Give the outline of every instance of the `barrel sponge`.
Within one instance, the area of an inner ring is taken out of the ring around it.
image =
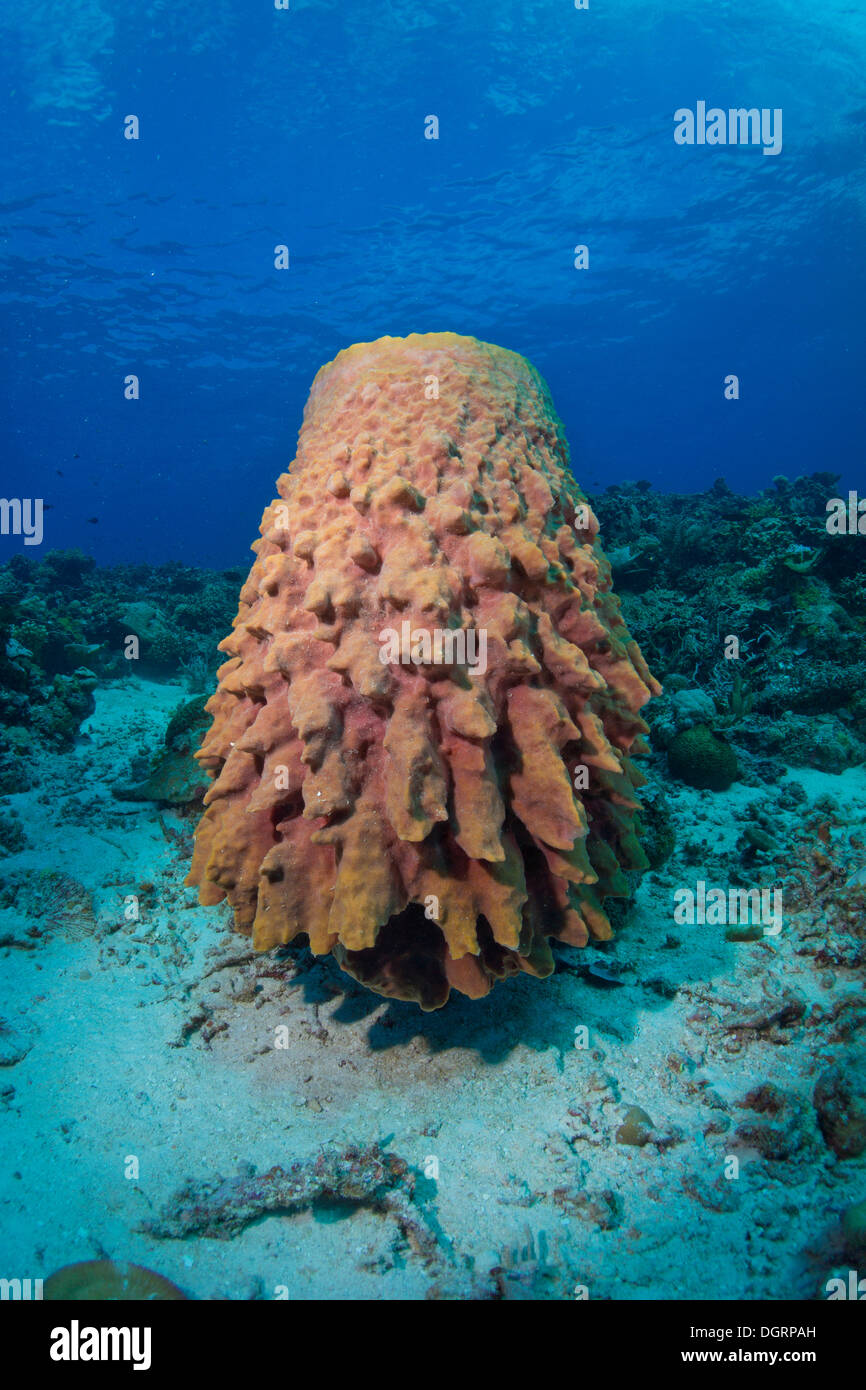
[[[659,688],[623,622],[593,513],[570,471],[566,439],[546,385],[531,365],[511,351],[447,332],[354,345],[318,372],[307,403],[295,459],[263,517],[256,553],[208,708],[213,722],[196,757],[211,777],[189,877],[207,906],[228,898],[237,928],[262,952],[303,935],[316,955],[332,952],[344,970],[376,992],[433,1009],[445,1004],[452,987],[475,999],[518,970],[543,978],[554,970],[549,936],[577,946],[612,935],[603,900],[629,891],[624,871],[647,867],[635,833],[636,789],[645,780],[630,758],[646,749],[640,709]]]

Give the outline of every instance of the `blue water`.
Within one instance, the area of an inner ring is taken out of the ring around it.
[[[448,328],[524,352],[549,381],[571,445],[576,476],[591,492],[621,479],[646,478],[661,490],[700,490],[723,474],[732,487],[752,492],[777,475],[832,469],[853,487],[861,476],[866,362],[864,123],[866,119],[866,11],[843,0],[625,3],[575,10],[570,0],[380,0],[292,0],[288,12],[243,0],[120,4],[115,0],[5,0],[0,15],[0,391],[3,495],[45,498],[45,547],[81,546],[105,563],[124,559],[218,565],[243,563],[276,475],[289,463],[309,386],[317,368],[350,342]],[[675,109],[697,104],[783,109],[783,151],[767,158],[759,147],[680,147],[673,139]],[[126,374],[140,376],[140,400],[123,400]],[[724,400],[726,374],[740,376],[740,400]],[[289,246],[290,269],[274,269],[274,246]],[[123,138],[126,115],[139,116],[140,139]],[[573,268],[575,245],[589,246],[589,269]],[[20,537],[1,538],[0,560],[23,547]],[[439,116],[439,140],[424,139],[427,115]]]

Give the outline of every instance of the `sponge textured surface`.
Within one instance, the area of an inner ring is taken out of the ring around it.
[[[630,760],[647,728],[637,712],[659,688],[623,623],[593,514],[570,472],[566,440],[546,386],[534,368],[512,352],[447,332],[354,345],[320,370],[311,389],[295,459],[263,517],[260,538],[209,706],[213,723],[197,756],[211,777],[190,875],[206,905],[228,898],[238,927],[263,951],[305,933],[313,953],[333,952],[344,969],[375,991],[436,1009],[453,988],[479,998],[498,980],[521,970],[540,977],[552,972],[551,935],[577,946],[611,935],[602,900],[629,890],[623,871],[647,866],[635,834],[636,788],[643,779]]]

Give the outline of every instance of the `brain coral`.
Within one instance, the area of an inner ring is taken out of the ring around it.
[[[623,871],[647,866],[634,832],[635,789],[644,779],[630,760],[647,728],[637,712],[659,688],[623,623],[593,514],[570,472],[566,440],[546,385],[527,361],[509,351],[447,332],[354,345],[318,372],[307,404],[295,459],[263,517],[253,563],[208,707],[214,721],[197,756],[212,776],[189,877],[206,905],[228,898],[238,927],[263,951],[305,934],[314,954],[332,952],[346,972],[381,994],[439,1008],[453,987],[476,999],[520,969],[541,978],[552,972],[551,935],[577,946],[612,935],[601,901],[629,890]]]
[[[674,775],[691,787],[704,790],[726,790],[739,775],[738,762],[734,751],[724,737],[704,724],[699,724],[679,732],[668,747],[668,762],[670,770]]]

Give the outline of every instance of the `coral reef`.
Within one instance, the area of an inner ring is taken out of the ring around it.
[[[771,781],[783,764],[840,772],[866,760],[866,589],[862,577],[861,544],[828,544],[826,502],[838,492],[838,476],[828,471],[790,480],[780,477],[754,498],[734,494],[721,479],[709,491],[695,495],[659,494],[644,482],[616,484],[594,498],[625,620],[667,693],[647,711],[654,747],[665,749],[679,731],[700,722],[731,737],[743,773]],[[729,636],[737,637],[737,655],[725,649]]]
[[[295,460],[263,517],[256,555],[208,708],[214,720],[198,759],[213,774],[189,879],[207,905],[229,898],[237,925],[263,951],[305,933],[315,954],[333,952],[345,970],[377,992],[439,1008],[453,987],[475,998],[518,969],[542,977],[554,969],[548,935],[579,945],[612,934],[602,899],[629,891],[625,872],[648,866],[635,835],[636,789],[644,780],[631,761],[647,728],[637,712],[659,689],[621,617],[594,515],[570,473],[566,443],[546,386],[531,366],[512,352],[448,333],[357,344],[320,371],[311,390]]]
[[[189,756],[244,572],[145,565],[100,569],[75,552],[20,556],[0,569],[0,945],[7,990],[0,1017],[0,1106],[6,1149],[1,1190],[14,1269],[42,1275],[90,1256],[70,1287],[110,1299],[118,1286],[110,1251],[153,1265],[191,1296],[217,1298],[344,1298],[730,1299],[833,1298],[828,1272],[856,1299],[866,1251],[866,994],[866,768],[866,596],[861,537],[828,540],[823,526],[831,475],[816,475],[740,498],[721,486],[684,498],[629,483],[593,496],[625,621],[666,690],[643,709],[652,736],[633,826],[650,864],[634,900],[603,900],[618,934],[577,952],[551,939],[557,970],[546,986],[495,990],[487,1003],[422,1017],[370,995],[327,956],[312,958],[303,938],[264,954],[229,929],[229,911],[199,910],[184,885],[199,810],[173,769],[205,783]],[[671,916],[676,891],[698,883],[780,894],[778,937],[754,919],[689,925]],[[729,794],[694,789],[672,775],[667,753],[679,735],[704,728],[733,747],[741,775]],[[512,796],[508,712],[489,741],[503,803]],[[550,582],[527,599],[514,561],[509,586],[530,614],[526,643],[541,666],[535,633]],[[286,773],[324,791],[323,768],[288,756]],[[544,892],[528,835],[519,833],[528,893]],[[342,746],[353,795],[358,759],[382,759],[376,739],[364,750]],[[150,1154],[134,1184],[104,1155]],[[117,786],[148,783],[162,804],[111,796]],[[499,518],[485,481],[465,510]],[[120,1273],[121,1296],[150,1297],[149,1285]],[[432,951],[443,951],[439,923],[422,917]],[[123,1222],[151,1218],[153,1229],[123,1239]],[[426,626],[408,604],[391,625]],[[374,505],[355,524],[369,536],[379,524]],[[459,687],[483,698],[488,672]],[[123,654],[134,621],[141,657]],[[334,813],[326,831],[349,825],[348,811]],[[431,701],[445,684],[422,672]],[[387,701],[372,699],[374,719],[386,722]],[[580,750],[562,745],[570,777]],[[738,636],[739,657],[725,657],[728,635]],[[214,1077],[225,1120],[214,1123]],[[108,1180],[116,1197],[94,1203]]]
[[[821,473],[792,481],[780,479],[756,497],[737,496],[722,483],[694,496],[658,493],[645,483],[616,484],[593,498],[626,622],[653,670],[664,679],[665,694],[645,710],[654,748],[665,750],[677,733],[700,723],[726,735],[735,749],[743,778],[774,781],[785,764],[838,772],[866,760],[866,587],[858,554],[863,543],[827,544],[826,498],[838,490],[835,474]],[[212,690],[219,643],[235,615],[243,570],[205,571],[178,564],[99,567],[79,551],[52,551],[39,560],[21,553],[0,567],[0,796],[20,793],[49,772],[42,761],[72,747],[93,705],[93,688],[139,675],[154,681],[183,683],[193,696]],[[725,660],[722,640],[731,633],[741,642],[738,660]],[[152,771],[148,758],[134,777],[145,782]],[[138,638],[138,655],[129,654],[128,637]],[[168,778],[169,800],[182,781]]]
[[[76,551],[54,551],[39,560],[18,554],[0,568],[0,795],[23,790],[32,780],[34,755],[39,749],[67,751],[74,745],[83,720],[93,712],[96,684],[138,675],[162,681],[183,681],[193,695],[212,689],[217,645],[233,615],[242,571],[205,572],[174,564],[155,567],[142,565],[97,569],[92,560]]]

